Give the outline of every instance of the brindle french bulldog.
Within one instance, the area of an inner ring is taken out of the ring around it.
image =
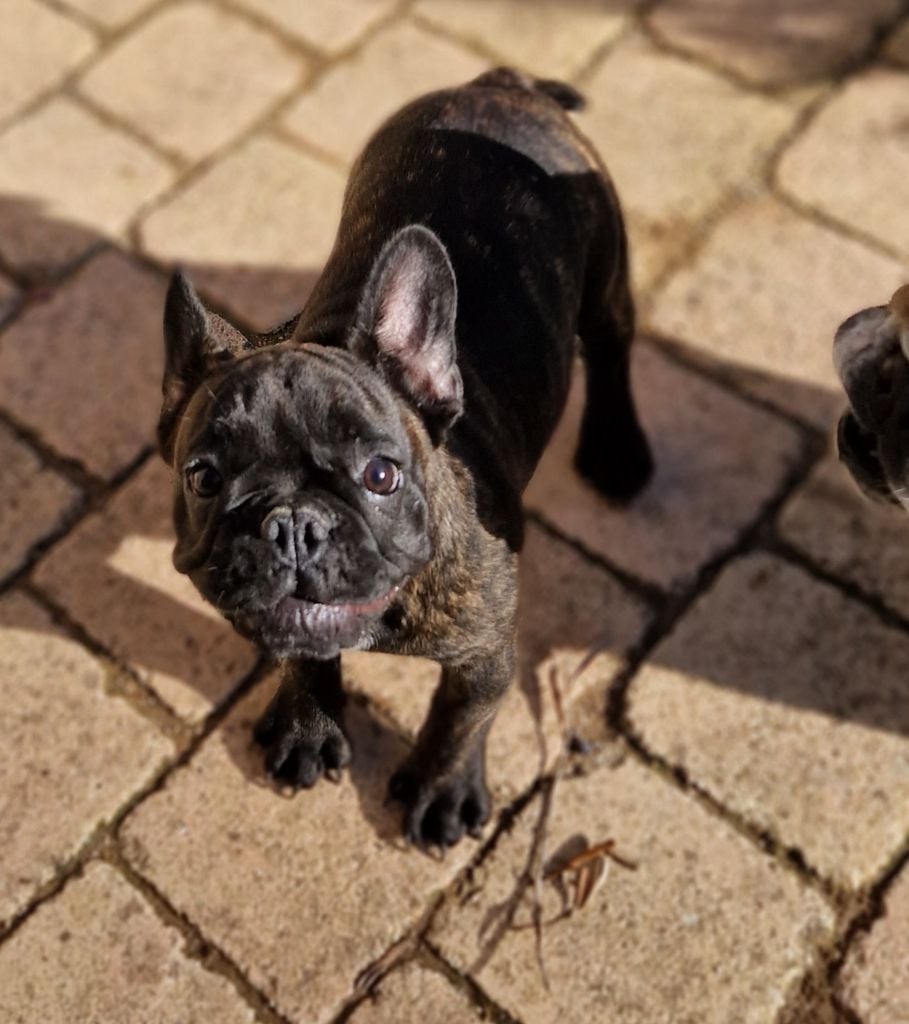
[[[653,466],[629,388],[629,349],[635,327],[624,228],[618,201],[596,153],[564,113],[583,103],[571,87],[499,68],[463,86],[417,99],[389,120],[370,141],[352,170],[335,247],[302,314],[268,335],[246,335],[204,307],[183,275],[173,277],[165,309],[166,366],[159,434],[161,452],[175,470],[175,564],[242,634],[285,661],[282,686],[255,730],[272,777],[301,788],[338,774],[352,756],[342,728],[340,650],[347,648],[426,656],[441,663],[441,681],[414,750],[390,781],[390,794],[405,806],[405,833],[413,843],[447,846],[478,832],[491,813],[484,771],[485,739],[514,668],[517,555],[523,536],[522,494],[566,402],[576,336],[582,340],[587,366],[587,400],[576,464],[580,472],[609,499],[628,500],[645,484]]]
[[[877,306],[860,311],[845,321],[837,331],[834,344],[834,362],[850,403],[850,410],[843,414],[839,422],[837,437],[840,457],[867,496],[901,505],[909,511],[909,284],[894,293],[888,306]]]

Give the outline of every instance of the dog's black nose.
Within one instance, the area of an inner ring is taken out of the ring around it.
[[[262,522],[260,532],[263,539],[275,545],[286,560],[301,565],[312,561],[328,536],[327,526],[315,512],[292,509],[286,506],[280,506],[271,510]]]
[[[284,557],[289,561],[295,561],[294,522],[293,510],[286,506],[280,506],[271,510],[262,521],[260,532],[263,539],[275,545]]]

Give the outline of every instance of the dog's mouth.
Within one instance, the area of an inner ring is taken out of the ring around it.
[[[293,653],[303,653],[318,657],[332,656],[342,648],[354,648],[361,645],[375,619],[388,609],[400,591],[403,584],[397,584],[380,596],[361,602],[326,603],[291,594],[281,597],[275,604],[252,613],[244,612],[227,615],[237,630],[273,654],[283,656]]]

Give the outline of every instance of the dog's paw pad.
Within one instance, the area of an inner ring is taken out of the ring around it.
[[[254,732],[255,740],[265,749],[265,768],[268,775],[280,784],[289,785],[296,789],[313,787],[323,776],[335,781],[340,781],[342,769],[350,763],[351,755],[349,743],[337,725],[327,720],[306,729],[297,722],[293,722],[283,729],[273,720],[266,721],[267,715],[257,726]]]

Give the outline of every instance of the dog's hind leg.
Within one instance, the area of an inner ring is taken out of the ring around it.
[[[653,461],[649,444],[640,424],[630,387],[630,355],[635,326],[634,305],[630,290],[625,236],[619,219],[619,239],[593,254],[579,316],[578,333],[582,342],[586,367],[586,400],[575,463],[577,470],[607,498],[619,502],[630,501],[645,485],[653,472]]]

